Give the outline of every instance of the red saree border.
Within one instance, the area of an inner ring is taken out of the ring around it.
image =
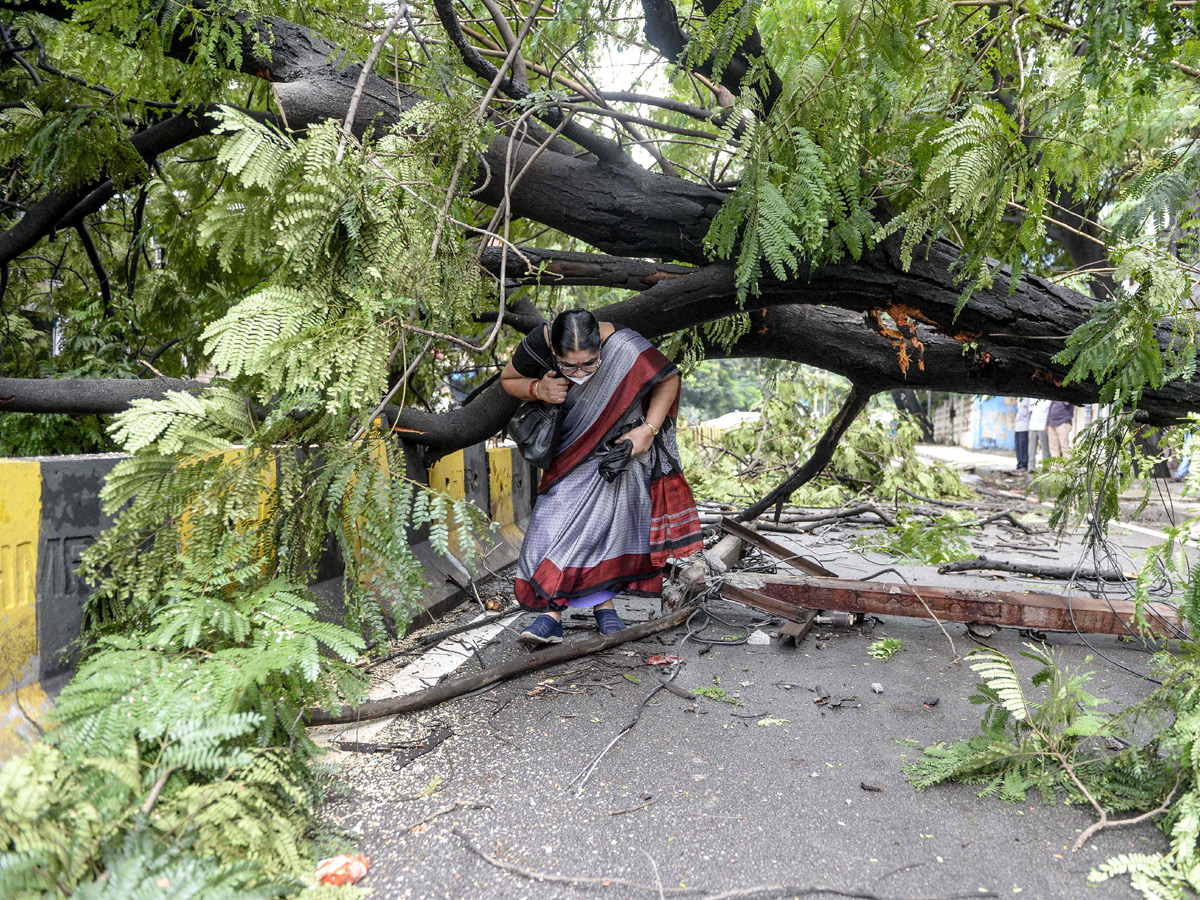
[[[528,609],[543,609],[548,606],[565,607],[569,599],[602,590],[619,589],[624,593],[658,596],[662,589],[662,570],[653,565],[650,554],[625,554],[602,561],[597,566],[560,568],[549,560],[543,560],[530,579],[517,578],[514,583],[514,591],[519,605]]]

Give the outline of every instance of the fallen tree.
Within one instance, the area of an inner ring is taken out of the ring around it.
[[[546,134],[533,128],[514,145],[514,135],[498,136],[484,153],[473,196],[616,256],[524,248],[484,256],[485,268],[498,276],[502,259],[511,283],[609,286],[643,291],[640,295],[604,309],[602,315],[654,337],[720,320],[747,308],[754,326],[730,346],[709,346],[707,353],[789,359],[845,374],[866,394],[908,387],[1096,402],[1100,386],[1087,378],[1065,385],[1068,367],[1053,360],[1068,337],[1094,314],[1099,303],[1088,295],[1027,275],[1012,283],[1003,269],[960,310],[962,250],[941,238],[904,252],[898,235],[855,258],[824,265],[801,263],[791,278],[762,277],[756,295],[740,298],[733,266],[710,262],[704,239],[729,192],[672,175],[643,170],[612,141],[577,127],[564,127],[564,115],[550,107],[538,116],[563,134],[543,148]],[[329,118],[341,120],[354,105],[353,132],[387,128],[422,98],[356,66],[335,66],[336,47],[311,29],[278,18],[252,22],[240,44],[239,72],[268,81],[282,118],[293,130]],[[3,379],[0,397],[7,411],[111,414],[134,397],[156,397],[181,385],[151,380],[137,387],[85,380],[50,386],[37,379]],[[497,432],[514,407],[494,389],[478,395],[470,412],[434,417],[404,409],[395,422],[410,440],[445,452]],[[111,180],[102,178],[65,196],[51,195],[33,205],[0,241],[0,265],[6,265],[41,240],[112,196]],[[1140,402],[1141,414],[1149,424],[1172,424],[1198,405],[1200,382],[1194,377],[1148,388]],[[486,77],[499,71],[464,44],[452,9],[445,3],[437,11],[470,68]],[[205,133],[204,117],[179,116],[186,124],[146,153],[160,154]],[[169,46],[169,55],[189,60],[196,47],[182,37]],[[70,22],[75,8],[47,3],[41,13]],[[529,91],[509,78],[498,85],[518,99]],[[670,3],[653,6],[660,33]],[[524,170],[517,184],[498,176],[507,168]],[[645,262],[646,257],[685,261],[692,267]],[[1161,325],[1159,344],[1169,346],[1173,332]],[[584,150],[582,157],[571,152],[570,137]],[[9,0],[0,9],[29,8]],[[885,203],[881,223],[892,217]]]
[[[487,668],[478,673],[448,680],[432,688],[404,696],[368,701],[355,705],[347,705],[336,711],[317,709],[309,710],[304,720],[311,726],[346,724],[397,715],[431,707],[528,672],[593,654],[665,631],[683,624],[699,607],[691,604],[649,621],[633,625],[613,634],[596,636],[580,641],[567,643]]]
[[[97,588],[86,609],[82,675],[58,697],[56,737],[4,769],[5,783],[55,802],[0,805],[1,891],[74,893],[96,878],[112,887],[126,868],[199,897],[233,873],[253,890],[311,882],[311,830],[318,794],[304,712],[353,704],[362,691],[364,636],[383,639],[383,603],[402,613],[417,602],[422,576],[403,526],[429,527],[434,548],[468,547],[475,508],[414,484],[394,440],[371,427],[379,414],[434,455],[494,434],[516,403],[493,386],[450,413],[414,410],[444,372],[495,368],[517,334],[568,301],[669,340],[684,364],[704,354],[752,354],[815,364],[849,377],[855,401],[821,445],[828,448],[863,397],[906,385],[1087,400],[1103,392],[1163,423],[1195,407],[1189,319],[1171,320],[1187,296],[1188,196],[1193,160],[1174,128],[1195,76],[1188,39],[1160,6],[1039,11],[1008,3],[864,6],[851,19],[834,3],[799,16],[793,3],[701,3],[683,18],[669,0],[572,5],[435,0],[430,11],[347,2],[327,5],[0,0],[0,301],[0,391],[9,411],[115,411],[112,441],[126,452],[104,490],[116,522],[87,553],[83,577]],[[662,60],[666,98],[610,89],[593,78],[600,34]],[[331,532],[345,562],[346,628],[319,621],[308,583]],[[1122,291],[1101,303],[1086,294],[1103,276]],[[223,376],[205,387],[195,377],[209,368]],[[1043,69],[1028,78],[1031,47]],[[3,416],[1,430],[30,420]]]

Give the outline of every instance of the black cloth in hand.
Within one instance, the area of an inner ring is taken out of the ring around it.
[[[632,423],[626,423],[614,437],[605,443],[605,450],[599,462],[599,474],[608,483],[612,483],[628,466],[632,458],[633,443],[628,440],[620,440],[621,436],[637,426]]]

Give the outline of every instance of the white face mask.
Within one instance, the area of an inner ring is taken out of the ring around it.
[[[566,375],[566,377],[572,382],[578,385],[584,384],[597,374],[594,372],[589,374],[581,376],[576,376]]]

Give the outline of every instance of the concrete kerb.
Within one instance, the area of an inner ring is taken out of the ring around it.
[[[74,663],[66,652],[81,630],[83,606],[90,588],[76,573],[82,554],[112,522],[100,509],[99,494],[105,477],[124,456],[120,454],[0,459],[0,761],[10,756],[32,737],[49,704],[70,675]],[[426,529],[409,532],[408,539],[425,572],[426,586],[414,625],[423,624],[445,613],[470,595],[471,582],[515,561],[532,506],[537,473],[512,446],[489,447],[479,444],[447,456],[426,472],[416,452],[405,452],[407,475],[457,499],[468,499],[488,515],[495,526],[491,533],[477,536],[483,551],[470,558],[453,548],[450,557],[435,552]],[[332,552],[319,568],[325,581],[313,586],[328,598],[340,593],[340,559]]]

